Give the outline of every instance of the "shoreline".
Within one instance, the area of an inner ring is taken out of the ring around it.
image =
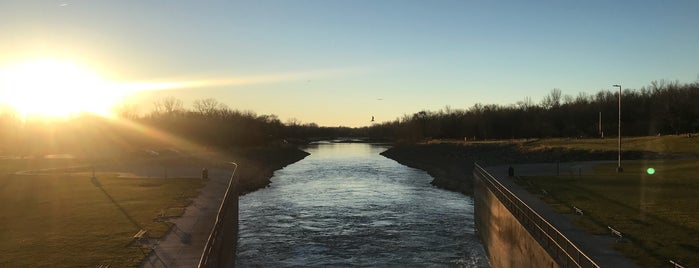
[[[527,142],[511,143],[439,143],[425,143],[397,144],[380,154],[406,166],[423,170],[433,177],[432,185],[451,191],[459,192],[471,196],[473,195],[473,170],[475,161],[485,166],[494,165],[525,164],[530,163],[584,161],[617,160],[617,151],[582,150],[557,147],[537,148],[530,148],[523,146]],[[665,158],[668,156],[659,153],[643,151],[622,151],[622,158],[627,160]]]
[[[233,157],[239,165],[238,174],[238,195],[242,195],[253,192],[260,189],[268,187],[270,183],[275,171],[279,170],[289,165],[302,160],[310,154],[296,147],[290,146],[284,146],[282,147],[265,147],[249,149],[239,152],[234,153]]]
[[[230,162],[238,163],[238,167],[235,175],[238,179],[238,185],[237,192],[242,195],[267,187],[274,172],[303,159],[310,154],[294,146],[286,145],[269,145],[267,146],[241,148],[232,150],[189,152],[180,153],[161,158],[145,157],[134,157],[128,158],[124,157],[111,163],[95,165],[98,172],[111,172],[132,174],[136,176],[151,178],[164,178],[173,177],[173,174],[178,174],[182,177],[201,178],[203,169],[207,169],[211,172],[216,169],[232,171],[233,167]],[[80,171],[85,172],[90,172],[90,165],[82,165]],[[181,169],[190,170],[183,173]]]
[[[200,172],[203,165],[209,172],[209,177],[199,194],[185,210],[184,215],[168,220],[173,224],[165,235],[157,239],[157,245],[141,262],[139,267],[189,267],[196,266],[199,261],[219,214],[219,209],[227,188],[231,172],[231,165],[222,159],[229,159],[238,164],[235,175],[238,179],[237,196],[243,195],[268,186],[274,171],[301,160],[310,154],[292,146],[269,146],[263,147],[242,149],[237,151],[203,156],[202,162],[190,161],[186,163],[194,172]],[[237,215],[233,218],[224,215],[224,221],[237,220]],[[237,197],[235,203],[233,211],[237,212]]]

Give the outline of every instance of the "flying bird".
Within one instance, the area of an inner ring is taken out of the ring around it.
[[[372,122],[376,121],[374,120],[374,116],[372,116],[371,121]]]

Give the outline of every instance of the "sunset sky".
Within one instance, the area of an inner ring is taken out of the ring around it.
[[[436,110],[446,107],[467,108],[476,103],[511,104],[528,97],[537,102],[553,88],[560,88],[564,94],[593,93],[620,82],[624,88],[638,89],[660,79],[694,83],[699,77],[699,1],[395,1],[391,0],[185,1],[0,1],[0,68],[39,58],[49,58],[74,63],[106,80],[126,84],[156,84],[173,86],[154,87],[136,94],[123,87],[124,93],[113,95],[136,103],[142,113],[149,111],[154,100],[167,96],[179,98],[189,107],[194,99],[214,98],[235,109],[254,111],[259,114],[277,114],[282,121],[292,118],[325,126],[366,126],[373,115],[379,121],[386,121],[425,109]],[[5,83],[0,96],[11,95],[12,88]]]

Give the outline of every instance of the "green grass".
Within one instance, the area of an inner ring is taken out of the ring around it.
[[[662,153],[672,153],[699,154],[699,134],[693,134],[691,138],[684,135],[649,136],[641,137],[622,137],[622,150],[646,151]],[[542,139],[527,143],[525,147],[533,148],[540,147],[559,147],[584,150],[611,151],[616,151],[618,146],[616,137],[610,137],[605,139],[591,138],[584,139],[558,138],[554,138]]]
[[[90,177],[83,175],[57,174],[34,176],[0,175],[0,251],[0,267],[94,267],[104,264],[114,267],[137,266],[144,256],[139,248],[129,246],[133,235],[142,228],[148,230],[151,236],[162,236],[170,225],[157,219],[164,209],[168,217],[184,213],[183,208],[197,195],[202,183],[197,179],[145,179],[117,178],[113,174],[98,174],[98,184],[93,183]]]
[[[684,160],[628,161],[624,163],[625,172],[620,174],[615,172],[616,164],[603,164],[596,166],[594,175],[549,177],[529,177],[536,186],[546,190],[556,202],[582,209],[586,214],[577,222],[593,234],[608,233],[605,226],[611,226],[622,232],[625,238],[623,242],[618,243],[614,246],[628,256],[644,266],[653,267],[667,266],[669,260],[673,260],[689,267],[699,267],[699,204],[697,200],[699,185],[699,162],[695,159]],[[650,175],[645,171],[650,167],[655,168],[655,174]]]

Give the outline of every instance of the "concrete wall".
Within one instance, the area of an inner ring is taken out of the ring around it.
[[[538,268],[549,267],[559,267],[554,260],[524,227],[513,215],[487,187],[479,176],[474,174],[474,195],[475,217],[477,231],[483,241],[491,266],[495,268],[506,267],[534,267]]]

